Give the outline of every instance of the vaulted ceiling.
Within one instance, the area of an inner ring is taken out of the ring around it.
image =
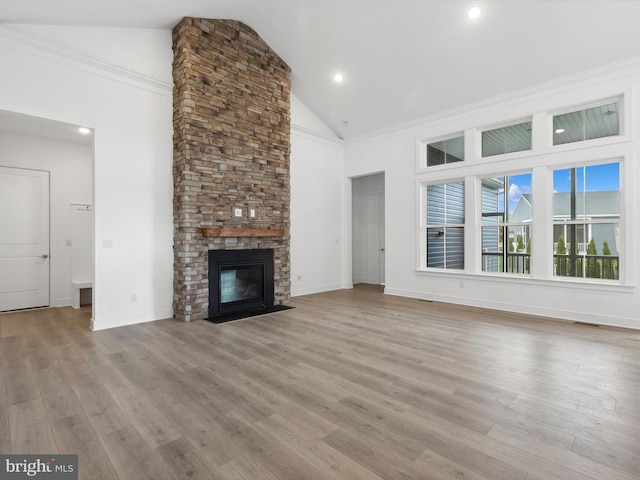
[[[237,19],[252,27],[291,66],[293,93],[340,137],[350,139],[556,79],[640,56],[640,1],[490,0],[78,0],[0,0],[0,23],[170,29],[184,16]],[[474,4],[482,8],[482,16],[472,21],[465,14]],[[338,85],[333,78],[338,71],[344,75],[344,81]]]

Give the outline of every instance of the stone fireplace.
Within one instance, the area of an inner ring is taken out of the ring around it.
[[[208,250],[244,250],[273,249],[273,284],[275,305],[288,303],[290,296],[289,232],[290,228],[290,69],[251,28],[237,21],[185,18],[173,29],[174,125],[174,313],[177,319],[188,321],[207,317],[209,304]]]

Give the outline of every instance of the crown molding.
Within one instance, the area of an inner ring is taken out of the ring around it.
[[[318,132],[314,130],[292,123],[291,124],[291,132],[296,135],[310,139],[316,141],[320,141],[327,144],[334,146],[342,147],[345,141],[338,137],[331,136],[327,134]]]
[[[491,109],[498,105],[507,107],[521,104],[549,94],[550,91],[560,92],[575,89],[577,85],[584,85],[593,84],[605,80],[630,75],[640,75],[640,55],[614,63],[592,69],[576,74],[567,76],[538,84],[501,95],[495,96],[476,102],[422,117],[406,122],[361,135],[345,141],[345,145],[356,144],[374,139],[388,138],[423,128],[434,123],[451,120],[459,117],[463,117],[487,109]]]
[[[97,58],[87,54],[20,31],[5,25],[0,25],[0,44],[17,51],[24,53],[105,78],[166,96],[172,96],[173,83],[143,74]]]

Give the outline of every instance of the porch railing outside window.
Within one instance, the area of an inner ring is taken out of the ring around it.
[[[532,233],[532,201],[529,194],[531,187],[531,173],[518,175],[484,178],[481,184],[481,227],[482,271],[487,272],[523,274],[530,274],[530,264]]]
[[[563,276],[619,280],[619,256],[614,256],[590,255],[578,256],[572,259],[569,255],[562,255],[554,254],[554,275],[559,276]]]
[[[497,253],[482,252],[483,271],[490,271],[511,273],[520,274],[530,274],[530,253],[510,253],[508,252],[506,256],[502,253],[496,254]]]
[[[555,276],[612,280],[620,280],[619,262],[620,254],[620,177],[619,163],[582,166],[553,171],[554,184],[553,205],[554,222],[553,231],[553,272]]]

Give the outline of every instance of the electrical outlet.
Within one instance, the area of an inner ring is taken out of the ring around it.
[[[113,248],[113,240],[109,239],[103,239],[102,242],[102,248]]]
[[[234,216],[237,217],[242,217],[242,208],[234,208]]]
[[[298,275],[297,278],[298,281],[302,281],[303,278],[302,275]]]
[[[136,293],[132,293],[131,296],[131,302],[134,303],[138,301],[138,297]]]

